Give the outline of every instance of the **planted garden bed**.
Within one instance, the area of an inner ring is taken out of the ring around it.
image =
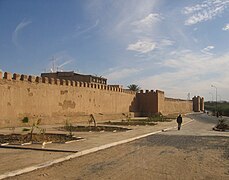
[[[131,130],[131,129],[121,127],[107,126],[76,126],[70,125],[72,126],[66,126],[58,128],[60,130],[71,132],[84,132],[93,131],[98,132],[102,131],[115,132],[119,132]]]
[[[36,143],[50,142],[55,143],[65,143],[69,141],[71,141],[80,140],[84,138],[63,134],[46,133],[44,134],[32,134],[32,139],[30,133],[28,134],[11,134],[3,135],[5,134],[0,134],[0,144],[14,144],[18,145],[19,144]]]
[[[128,118],[125,120],[112,122],[110,121],[104,123],[104,124],[115,125],[132,126],[136,126],[138,125],[143,126],[150,125],[148,126],[153,126],[157,124],[156,122],[169,122],[173,120],[175,118],[171,117],[167,117],[159,114],[155,115],[154,115],[144,119],[132,119]]]
[[[138,125],[143,126],[150,125],[148,126],[153,126],[157,124],[158,123],[144,121],[142,120],[136,121],[138,120],[132,120],[126,121],[128,120],[121,120],[123,121],[110,122],[112,121],[104,122],[104,124],[112,125],[116,125],[131,126],[136,126]]]
[[[219,119],[218,123],[214,128],[213,126],[213,130],[218,131],[229,131],[229,120],[223,119]]]

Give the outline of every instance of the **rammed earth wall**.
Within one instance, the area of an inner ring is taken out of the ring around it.
[[[63,123],[67,120],[71,122],[82,122],[88,121],[90,113],[94,115],[97,121],[104,120],[123,119],[129,114],[133,115],[148,116],[160,112],[164,114],[183,113],[190,112],[194,109],[200,110],[204,107],[202,102],[201,108],[195,108],[200,106],[198,101],[189,101],[167,98],[164,97],[164,92],[159,90],[136,93],[123,89],[119,87],[86,83],[66,80],[62,80],[50,78],[45,78],[23,75],[9,73],[5,72],[4,76],[0,71],[0,127],[7,127],[22,126],[21,119],[28,117],[33,121],[41,118],[42,124],[52,124]]]
[[[99,86],[95,84],[90,84],[79,82],[61,82],[54,80],[35,78],[30,76],[30,80],[28,82],[29,76],[25,77],[24,75],[19,76],[13,75],[18,78],[12,79],[12,75],[9,73],[5,73],[4,78],[0,80],[0,94],[1,98],[0,103],[0,127],[17,126],[22,125],[20,120],[24,117],[28,117],[35,120],[36,119],[41,118],[43,124],[47,124],[62,123],[69,119],[71,122],[78,121],[83,121],[87,120],[90,114],[94,114],[98,120],[105,119],[120,119],[124,116],[123,113],[128,114],[130,111],[130,106],[135,96],[135,93],[127,92],[123,92],[123,90],[119,88],[115,88],[107,86]]]

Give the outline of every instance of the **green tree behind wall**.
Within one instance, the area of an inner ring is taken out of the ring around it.
[[[137,92],[139,92],[141,88],[137,85],[136,84],[132,84],[127,86],[129,90]]]

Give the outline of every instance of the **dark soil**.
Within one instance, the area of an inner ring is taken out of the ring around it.
[[[77,140],[81,139],[83,138],[79,138],[72,136],[64,134],[55,134],[47,133],[45,134],[33,134],[32,137],[32,141],[30,134],[10,134],[6,135],[0,134],[0,144],[8,143],[11,144],[20,144],[32,142],[33,143],[37,143],[50,142],[50,141],[54,143],[64,143],[68,141]]]
[[[148,125],[153,126],[157,124],[158,123],[155,123],[150,121],[138,120],[140,121],[134,120],[126,121],[122,120],[124,121],[113,122],[109,121],[104,123],[105,124],[113,125],[117,125],[130,126],[128,125],[133,126],[138,126],[136,125],[144,126]]]
[[[97,132],[104,131],[115,132],[113,131],[119,132],[128,131],[126,130],[131,130],[131,129],[120,127],[104,126],[67,126],[65,127],[66,126],[58,128],[59,130],[63,130],[71,132],[84,132],[93,131]]]
[[[219,120],[218,124],[213,128],[213,130],[220,131],[229,131],[229,125],[224,122],[224,120]]]
[[[145,119],[134,119],[129,121],[145,122],[171,122],[173,119],[168,118],[170,119],[166,118],[149,118]]]

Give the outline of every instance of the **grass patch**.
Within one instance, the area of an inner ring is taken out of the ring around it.
[[[177,115],[172,115],[164,116],[161,114],[156,114],[144,119],[131,119],[129,118],[125,120],[112,122],[110,121],[109,121],[102,124],[117,125],[129,126],[128,125],[134,126],[138,125],[143,126],[148,125],[153,126],[157,124],[156,122],[168,122],[172,121],[172,120],[177,118]]]
[[[149,122],[141,120],[137,121],[138,120],[131,120],[127,121],[125,120],[121,120],[123,121],[113,122],[109,121],[104,123],[104,124],[115,125],[120,125],[127,126],[131,125],[129,126],[134,126],[138,125],[143,126],[148,125],[153,126],[157,124],[158,123]]]

